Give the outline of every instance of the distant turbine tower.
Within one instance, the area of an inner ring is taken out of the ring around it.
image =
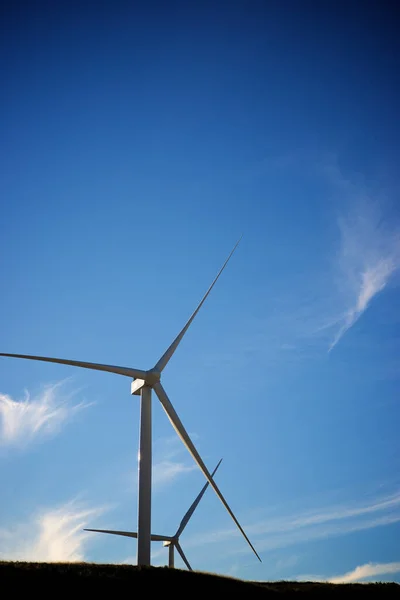
[[[133,368],[49,357],[4,353],[0,353],[0,356],[11,357],[63,364],[118,374],[132,378],[131,389],[131,394],[141,395],[141,403],[139,454],[139,461],[138,465],[139,479],[138,519],[138,548],[137,561],[138,565],[150,565],[151,517],[151,479],[152,459],[151,390],[155,391],[171,423],[177,433],[221,501],[260,562],[260,558],[209,472],[178,416],[161,383],[161,374],[176,350],[183,337],[224,269],[240,241],[239,239],[199,304],[183,328],[153,368],[147,371]]]
[[[172,568],[175,566],[174,561],[174,548],[176,548],[182,559],[191,572],[192,569],[179,543],[179,539],[203,496],[209,484],[208,480],[184,516],[176,532],[173,536],[164,536],[155,534],[151,534],[151,541],[162,541],[164,546],[169,548],[169,562],[168,566]],[[139,537],[138,536],[137,532],[129,532],[112,530],[94,529],[84,529],[84,531],[105,533],[135,538]],[[221,458],[211,475],[213,477],[222,461]]]

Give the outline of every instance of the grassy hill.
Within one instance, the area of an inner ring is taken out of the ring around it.
[[[350,598],[400,598],[400,585],[393,583],[369,584],[336,584],[287,582],[248,582],[228,577],[224,577],[206,573],[192,572],[164,567],[140,567],[125,565],[108,565],[85,563],[40,563],[18,562],[0,562],[0,579],[3,589],[7,589],[7,595],[21,592],[30,593],[40,593],[40,597],[53,597],[66,592],[97,594],[127,592],[133,595],[140,594],[159,594],[163,597],[188,598],[200,594],[216,595],[226,597],[236,595],[244,599],[261,598],[312,598],[341,598],[350,593]]]

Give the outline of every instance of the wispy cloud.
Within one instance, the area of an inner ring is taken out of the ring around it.
[[[394,562],[390,563],[368,563],[358,566],[353,570],[339,576],[329,577],[312,574],[307,574],[296,576],[294,579],[298,581],[308,581],[325,582],[339,584],[362,582],[368,579],[370,581],[380,581],[379,576],[393,574],[400,572],[400,562]]]
[[[283,284],[278,281],[273,293],[268,285],[268,315],[260,319],[248,319],[240,343],[229,343],[230,347],[240,347],[241,351],[238,359],[242,365],[249,355],[253,364],[260,354],[264,362],[293,365],[301,359],[313,357],[325,350],[331,351],[367,310],[371,310],[381,294],[394,284],[400,271],[400,222],[398,213],[392,208],[389,197],[385,197],[378,184],[374,186],[346,178],[336,166],[322,168],[324,182],[328,184],[326,192],[331,198],[335,216],[327,229],[320,231],[316,239],[320,240],[322,234],[328,241],[323,254],[318,246],[318,256],[315,263],[305,263],[300,278],[291,272]],[[227,351],[226,362],[233,360],[232,351]]]
[[[160,486],[168,484],[172,482],[183,474],[191,472],[197,468],[196,465],[188,465],[181,462],[175,462],[167,460],[162,460],[162,461],[155,463],[153,467],[153,471],[152,475],[153,485]]]
[[[160,488],[173,482],[181,476],[197,469],[197,467],[190,459],[184,460],[183,456],[187,454],[180,440],[175,436],[157,440],[154,451],[155,459],[152,471],[152,476],[153,486]]]
[[[374,298],[385,289],[395,273],[400,267],[400,228],[398,223],[390,217],[389,209],[385,202],[363,185],[354,183],[344,178],[339,169],[331,167],[327,171],[333,184],[346,201],[347,210],[338,220],[340,235],[340,244],[337,261],[338,276],[336,282],[339,294],[344,303],[344,311],[340,310],[338,319],[333,319],[333,325],[339,326],[328,349],[332,350],[343,336],[357,321],[369,306]]]
[[[359,175],[352,173],[345,176],[332,156],[317,158],[313,155],[299,153],[278,160],[285,168],[285,177],[288,172],[303,185],[305,176],[321,183],[321,201],[326,205],[321,212],[317,211],[312,228],[306,228],[297,236],[307,250],[301,263],[303,252],[298,253],[296,243],[285,245],[285,259],[288,265],[295,264],[296,268],[288,269],[284,276],[273,262],[266,267],[257,256],[253,256],[264,276],[257,280],[256,293],[263,301],[263,309],[238,321],[234,332],[219,342],[220,352],[212,354],[212,348],[204,359],[207,368],[214,367],[217,374],[222,361],[225,372],[250,367],[257,378],[257,370],[263,375],[266,365],[281,375],[281,369],[298,369],[306,361],[313,360],[332,350],[367,310],[372,311],[375,304],[395,281],[400,269],[400,219],[396,204],[397,199],[382,181],[363,181]],[[273,165],[264,163],[257,167],[262,173]],[[384,368],[398,373],[392,363]],[[235,380],[235,386],[245,384]],[[314,244],[314,257],[310,260]]]
[[[91,404],[83,401],[77,403],[73,401],[78,391],[67,392],[65,388],[66,379],[57,383],[44,386],[40,392],[32,398],[27,390],[23,399],[15,400],[7,394],[0,394],[0,419],[1,423],[0,438],[0,446],[24,446],[33,441],[54,435],[82,409],[87,407]]]
[[[343,575],[334,577],[327,580],[331,583],[347,583],[360,582],[364,580],[374,578],[377,582],[377,577],[381,575],[393,574],[400,572],[400,562],[393,562],[391,563],[368,563],[357,567],[352,571],[348,572]]]
[[[84,532],[83,528],[88,527],[93,519],[105,512],[105,507],[85,507],[73,501],[58,507],[39,511],[34,515],[27,522],[8,529],[0,529],[0,559],[5,560],[20,560],[44,562],[77,562],[85,560],[85,548],[89,541],[93,542],[94,538],[88,532]]]
[[[400,522],[400,492],[388,496],[377,498],[367,503],[362,503],[351,505],[342,505],[323,508],[310,512],[305,512],[295,515],[286,515],[274,518],[260,520],[255,523],[247,523],[244,528],[252,540],[258,551],[267,551],[313,540],[345,535],[354,532]],[[246,545],[232,547],[233,538],[239,539],[239,534],[234,528],[210,532],[204,532],[193,537],[185,543],[193,546],[229,542],[233,552],[248,552]]]

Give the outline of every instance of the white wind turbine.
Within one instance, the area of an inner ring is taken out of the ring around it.
[[[0,356],[11,357],[70,365],[88,369],[109,372],[133,378],[131,385],[131,394],[141,395],[139,456],[138,467],[139,482],[138,515],[138,546],[137,561],[138,565],[150,565],[151,519],[151,480],[152,458],[151,395],[154,390],[173,427],[190,453],[221,501],[260,562],[260,558],[209,472],[188,434],[168,397],[161,383],[161,374],[176,350],[185,334],[228,262],[240,241],[239,239],[195,310],[187,322],[168,348],[152,369],[144,370],[126,367],[50,357],[4,353],[0,353]]]
[[[174,554],[175,547],[189,570],[191,571],[192,569],[180,545],[179,541],[180,537],[188,523],[203,496],[209,484],[208,480],[184,516],[176,532],[173,536],[166,536],[155,534],[151,534],[151,541],[162,541],[164,546],[169,548],[169,557],[168,566],[171,568],[175,567]],[[105,533],[110,534],[134,538],[138,537],[137,532],[132,532],[98,529],[84,529],[84,531]],[[221,458],[211,475],[213,477],[222,461]]]

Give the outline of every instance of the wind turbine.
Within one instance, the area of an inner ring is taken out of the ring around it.
[[[131,389],[131,395],[141,395],[139,456],[138,467],[139,488],[138,509],[138,546],[137,561],[138,565],[150,565],[151,519],[151,480],[152,458],[152,414],[151,395],[154,390],[173,427],[201,470],[260,562],[261,559],[213,479],[188,434],[168,397],[161,383],[161,375],[178,346],[221,274],[239,243],[239,239],[195,310],[177,336],[157,362],[154,367],[148,370],[144,370],[128,367],[41,356],[4,353],[0,353],[0,356],[27,359],[68,365],[95,370],[113,373],[132,378]]]
[[[174,565],[174,549],[176,549],[189,570],[191,571],[192,569],[179,543],[179,539],[203,496],[209,484],[208,480],[184,516],[176,532],[173,536],[164,536],[156,534],[151,534],[151,541],[163,541],[163,546],[169,548],[169,562],[168,566],[173,569]],[[123,536],[134,538],[138,537],[137,532],[129,532],[112,530],[94,529],[84,529],[84,531],[97,532]],[[211,475],[212,479],[222,461],[221,458]]]

